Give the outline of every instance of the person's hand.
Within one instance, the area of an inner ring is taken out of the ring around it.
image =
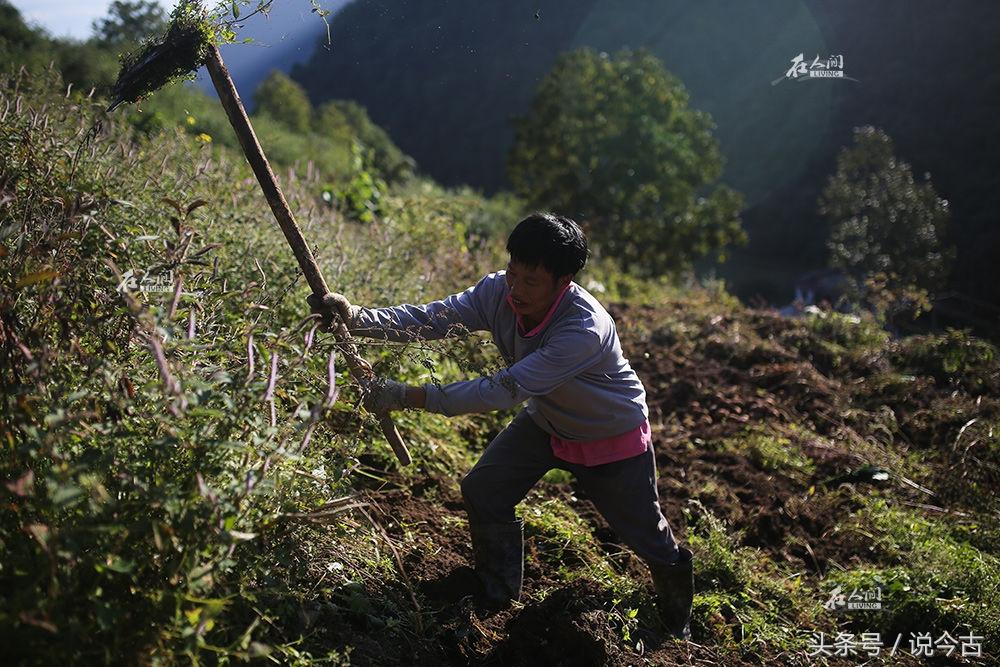
[[[332,323],[334,316],[338,316],[346,325],[348,329],[353,325],[355,319],[361,308],[352,304],[341,293],[329,292],[321,298],[315,294],[311,294],[306,298],[312,313],[322,315],[327,323]]]
[[[407,408],[405,399],[407,384],[379,376],[374,376],[363,385],[363,405],[371,412],[380,416],[389,412],[401,410]]]

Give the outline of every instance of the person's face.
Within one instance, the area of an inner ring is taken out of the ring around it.
[[[513,299],[515,312],[528,320],[540,321],[545,315],[560,292],[572,280],[572,275],[563,276],[557,279],[552,273],[541,265],[530,267],[511,259],[506,268],[506,281]]]

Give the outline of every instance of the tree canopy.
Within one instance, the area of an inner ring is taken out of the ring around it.
[[[415,166],[414,160],[399,149],[384,130],[372,121],[364,107],[352,100],[332,100],[322,104],[316,111],[314,121],[314,130],[322,135],[332,137],[350,137],[356,140],[366,149],[370,151],[373,166],[390,182],[402,179],[413,173]]]
[[[673,274],[689,269],[694,261],[714,251],[724,258],[723,249],[729,244],[746,242],[739,217],[743,196],[724,185],[712,185],[722,172],[723,158],[712,132],[713,124],[709,114],[689,108],[686,88],[647,50],[623,50],[614,56],[582,48],[562,55],[539,86],[528,114],[516,121],[516,139],[508,159],[509,176],[517,192],[531,204],[577,217],[604,253],[620,261],[622,268],[638,275]]]
[[[819,200],[819,211],[832,224],[828,245],[831,265],[843,268],[859,280],[878,274],[892,275],[897,287],[912,286],[933,292],[944,285],[953,253],[942,241],[950,220],[949,202],[939,197],[926,172],[921,182],[914,178],[910,165],[895,156],[893,140],[881,129],[866,126],[854,129],[853,145],[842,149],[837,161],[837,170],[830,178]]]
[[[143,39],[163,31],[166,26],[166,17],[162,8],[157,2],[148,0],[114,0],[109,7],[107,16],[93,22],[94,40],[101,46],[107,48],[119,48],[138,43]]]
[[[32,50],[38,48],[45,39],[24,22],[19,11],[6,0],[0,0],[0,52],[3,62],[12,62],[26,58]]]
[[[255,114],[265,114],[276,120],[281,121],[295,132],[306,132],[310,128],[312,116],[312,106],[303,88],[285,74],[279,71],[275,70],[259,85],[254,94]]]
[[[94,39],[83,41],[50,37],[43,29],[27,24],[18,9],[5,0],[0,0],[0,70],[15,71],[22,66],[36,73],[52,64],[60,71],[64,83],[84,89],[109,86],[115,79],[118,69],[117,59],[112,49],[106,48]]]

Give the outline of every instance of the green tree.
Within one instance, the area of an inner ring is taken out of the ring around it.
[[[72,83],[76,89],[100,88],[111,84],[117,75],[118,65],[117,59],[112,52],[97,45],[94,40],[82,41],[67,39],[52,39],[43,31],[27,25],[18,10],[5,0],[0,0],[0,69],[15,70],[22,66],[36,73],[53,63],[62,76],[61,86]]]
[[[303,88],[297,83],[282,72],[274,70],[262,82],[255,91],[254,98],[256,106],[255,113],[267,115],[276,120],[283,123],[295,132],[304,133],[310,130],[312,115],[311,104]]]
[[[845,269],[857,284],[867,282],[894,293],[911,292],[905,301],[914,301],[913,288],[930,294],[943,286],[955,252],[941,243],[951,218],[948,202],[938,196],[927,172],[920,183],[914,178],[910,165],[895,156],[892,139],[882,129],[867,126],[854,129],[852,146],[843,148],[838,156],[836,172],[830,178],[819,199],[819,211],[832,226],[827,245],[831,265]],[[888,310],[897,309],[889,304]]]
[[[162,8],[157,2],[146,0],[116,0],[110,4],[107,17],[93,22],[94,39],[101,48],[117,49],[136,44],[145,38],[162,32],[166,26],[166,17]]]
[[[24,63],[31,54],[45,45],[45,39],[25,23],[19,11],[6,0],[0,0],[0,61],[6,68]]]
[[[347,144],[352,140],[358,141],[372,153],[371,164],[387,181],[392,182],[403,180],[414,172],[415,164],[414,160],[400,150],[385,131],[371,120],[364,107],[352,100],[333,100],[323,104],[317,109],[314,129],[319,133]]]
[[[61,73],[64,84],[72,83],[76,89],[85,90],[92,88],[105,89],[110,87],[117,78],[119,67],[118,59],[113,51],[98,46],[94,41],[54,40],[51,46],[53,59]]]
[[[709,186],[721,175],[724,159],[712,134],[713,124],[709,114],[688,108],[688,94],[681,83],[647,50],[623,50],[614,57],[583,48],[560,56],[549,74],[541,82],[527,116],[516,121],[516,138],[508,159],[508,172],[517,193],[533,206],[547,208],[579,218],[603,253],[618,260],[623,269],[637,275],[675,274],[689,269],[694,261],[714,251],[723,259],[725,245],[747,241],[738,215],[743,206],[743,196],[724,185]]]

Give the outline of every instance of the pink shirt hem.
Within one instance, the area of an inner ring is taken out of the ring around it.
[[[609,438],[590,441],[574,441],[562,440],[554,435],[550,436],[550,444],[554,455],[561,460],[590,467],[625,459],[644,453],[651,444],[650,426],[647,418],[639,427],[623,434]]]

